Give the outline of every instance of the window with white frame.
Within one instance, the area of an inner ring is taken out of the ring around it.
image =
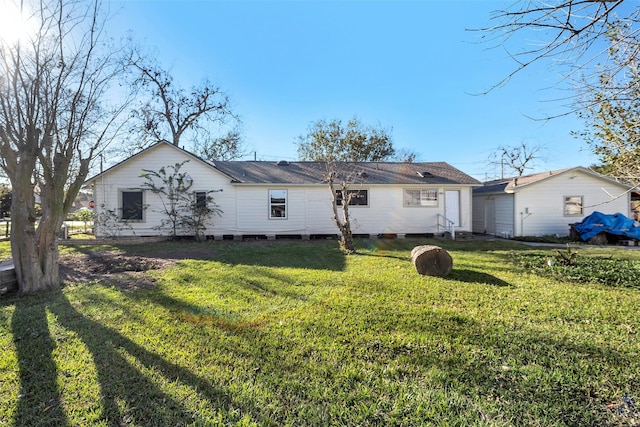
[[[269,218],[274,219],[287,219],[287,190],[279,190],[269,190]]]
[[[564,216],[578,216],[583,215],[583,196],[564,196]]]
[[[415,207],[438,207],[438,189],[404,189],[404,206]]]
[[[120,219],[127,221],[142,221],[143,219],[144,206],[143,201],[143,190],[135,190],[120,190],[120,198],[121,212]]]

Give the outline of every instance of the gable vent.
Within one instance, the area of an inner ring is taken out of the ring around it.
[[[277,162],[277,165],[280,166],[288,166],[289,164],[289,162],[285,160],[281,160]]]

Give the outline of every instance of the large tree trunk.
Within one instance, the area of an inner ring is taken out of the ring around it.
[[[45,218],[43,217],[37,231],[38,239],[38,256],[44,279],[44,289],[56,289],[60,287],[59,270],[59,259],[58,236],[61,225],[61,219],[64,219],[58,215],[56,219],[51,217]]]
[[[40,291],[46,289],[44,277],[38,257],[35,228],[33,221],[26,216],[13,215],[23,209],[16,207],[16,209],[12,209],[12,221],[11,244],[12,256],[20,293],[31,293]]]
[[[66,178],[69,174],[68,165],[71,159],[61,160],[54,155],[55,168],[51,168],[49,164],[43,161],[43,169],[48,175],[46,180],[41,185],[41,198],[42,216],[36,234],[38,241],[38,256],[44,276],[45,285],[46,289],[55,289],[60,287],[59,274],[59,260],[58,235],[67,213],[70,209],[72,204],[87,173],[86,161],[80,161],[78,174],[65,193]]]
[[[43,274],[38,257],[38,248],[35,227],[35,219],[33,187],[28,176],[25,182],[24,175],[21,180],[13,180],[12,187],[12,207],[11,211],[12,225],[12,230],[10,239],[12,255],[20,293],[25,293],[37,292],[46,288]]]
[[[34,161],[25,156],[20,163],[16,165],[15,174],[12,180],[12,204],[11,215],[12,221],[11,244],[12,256],[20,293],[32,293],[59,288],[59,279],[57,233],[59,220],[55,220],[56,215],[44,214],[36,231],[36,220],[34,187],[31,181],[33,175]],[[61,206],[61,200],[55,203]],[[48,208],[45,212],[51,212]]]
[[[40,225],[37,234],[35,228],[35,218],[18,212],[22,210],[20,206],[16,206],[15,210],[12,210],[12,221],[11,244],[12,256],[20,293],[33,293],[48,290],[60,288],[58,260],[59,256],[57,237],[57,229],[48,221]]]

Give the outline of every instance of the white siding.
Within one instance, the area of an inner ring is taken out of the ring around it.
[[[514,215],[514,197],[510,194],[503,194],[495,197],[495,219],[496,235],[506,237],[513,237],[515,232]]]
[[[493,194],[491,195],[482,194],[473,196],[473,231],[479,233],[485,233],[505,237],[512,237],[514,234],[514,223],[513,206],[514,202],[513,195],[509,194]]]
[[[569,224],[579,222],[596,210],[606,214],[621,213],[629,217],[630,202],[626,187],[578,170],[564,173],[537,183],[528,185],[515,192],[515,203],[514,208],[516,232],[518,236],[537,236],[555,234],[565,236],[569,234]],[[577,216],[564,216],[564,196],[583,196],[583,215]],[[613,200],[611,196],[620,196]]]
[[[214,201],[224,211],[221,217],[215,216],[211,219],[215,229],[226,229],[235,227],[235,190],[229,183],[229,178],[219,173],[212,168],[178,150],[164,144],[160,144],[141,154],[130,159],[121,165],[97,178],[94,182],[94,190],[95,210],[96,214],[110,210],[120,214],[120,191],[128,189],[140,189],[145,180],[139,176],[144,169],[155,170],[188,160],[181,168],[181,172],[187,172],[193,179],[192,191],[223,190],[212,194]],[[147,206],[143,215],[143,221],[126,223],[118,222],[108,230],[101,229],[98,225],[96,235],[129,235],[146,236],[168,234],[155,228],[166,215],[159,212],[160,198],[148,191],[144,191],[143,203]]]
[[[369,186],[369,207],[363,207],[356,206],[350,208],[350,212],[354,219],[353,232],[359,234],[413,234],[434,233],[438,232],[437,219],[438,214],[444,215],[444,188],[438,188],[438,206],[432,207],[404,207],[404,188],[416,188],[418,187],[386,186]],[[455,229],[459,231],[471,231],[471,188],[458,188],[448,187],[447,190],[460,190],[460,226]]]
[[[193,179],[192,191],[223,190],[212,194],[215,202],[222,211],[222,215],[211,218],[213,223],[206,231],[206,235],[288,235],[339,234],[334,222],[331,206],[332,196],[327,185],[262,185],[232,184],[230,178],[199,160],[178,149],[166,144],[158,144],[97,177],[93,182],[96,214],[110,210],[120,214],[120,191],[127,189],[139,189],[145,180],[139,176],[143,169],[156,170],[187,160],[180,172],[187,172]],[[436,187],[412,186],[365,185],[354,189],[368,189],[369,206],[350,206],[354,234],[418,234],[438,232],[437,216],[444,214],[444,194],[446,190],[460,191],[460,222],[459,231],[471,231],[472,214],[471,186]],[[96,235],[135,235],[139,236],[168,235],[168,231],[155,229],[166,216],[159,211],[160,198],[145,190],[143,203],[148,206],[144,213],[144,221],[124,223],[118,221],[109,229],[96,228]],[[434,207],[407,207],[403,205],[405,188],[438,189],[438,205]],[[287,189],[287,216],[283,219],[269,218],[269,189]]]
[[[333,214],[331,206],[332,202],[332,194],[327,185],[322,185],[317,187],[307,188],[307,197],[304,202],[306,207],[305,210],[305,217],[307,229],[307,234],[337,234],[338,230],[333,220]]]
[[[332,201],[331,194],[327,185],[303,186],[259,186],[237,185],[238,234],[338,234],[338,229],[333,222]],[[350,206],[349,211],[352,221],[352,230],[354,234],[420,234],[437,232],[437,214],[444,214],[444,188],[439,188],[439,202],[437,207],[407,207],[403,205],[405,187],[397,186],[363,186],[356,189],[368,190],[369,206]],[[287,219],[270,219],[268,208],[268,189],[288,189]],[[470,231],[471,217],[471,188],[454,188],[460,191],[461,226],[457,230]]]
[[[336,234],[336,229],[332,222],[329,193],[325,186],[284,186],[280,185],[250,186],[237,186],[238,226],[236,234],[266,234],[285,235]],[[287,190],[287,213],[286,218],[270,218],[269,205],[269,191],[273,189],[282,189]]]

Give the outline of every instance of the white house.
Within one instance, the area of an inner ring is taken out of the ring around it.
[[[473,190],[473,232],[491,234],[505,237],[555,235],[565,236],[570,234],[570,224],[577,223],[595,211],[610,214],[620,212],[629,217],[630,211],[630,187],[583,167],[575,167],[565,169],[487,182]]]
[[[193,183],[191,189],[195,194],[212,190],[223,190],[212,194],[214,201],[222,211],[221,217],[214,216],[205,234],[219,239],[224,238],[298,236],[305,238],[317,236],[336,235],[338,231],[332,220],[332,196],[323,175],[327,172],[323,162],[205,161],[190,153],[167,142],[160,142],[88,180],[94,191],[94,204],[97,215],[111,213],[114,217],[110,224],[96,227],[96,235],[129,235],[146,236],[167,234],[157,228],[163,216],[156,207],[161,201],[158,196],[142,188],[143,180],[140,176],[143,169],[155,170],[188,160],[179,171],[187,172]],[[455,227],[455,231],[471,231],[472,217],[472,188],[481,184],[476,180],[444,162],[414,163],[377,162],[358,164],[358,172],[361,183],[350,188],[358,194],[350,204],[353,233],[372,236],[387,235],[434,234],[443,231],[447,221]]]

